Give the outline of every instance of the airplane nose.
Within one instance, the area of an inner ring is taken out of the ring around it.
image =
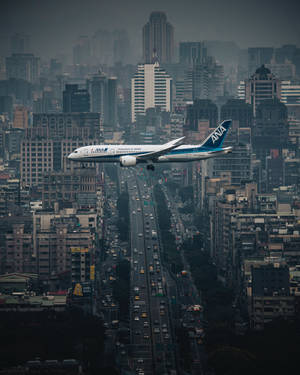
[[[73,155],[74,157],[73,153],[69,154],[67,157],[69,160],[73,160]]]

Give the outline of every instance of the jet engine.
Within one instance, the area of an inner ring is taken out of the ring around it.
[[[136,157],[128,155],[126,156],[121,156],[120,159],[120,166],[124,167],[135,166],[137,164],[137,160]]]

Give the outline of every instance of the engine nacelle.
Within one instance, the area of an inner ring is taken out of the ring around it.
[[[121,156],[120,159],[120,166],[124,167],[135,166],[137,164],[137,160],[136,157],[128,155],[126,156]]]

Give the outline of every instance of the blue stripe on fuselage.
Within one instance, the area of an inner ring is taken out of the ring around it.
[[[178,149],[174,149],[167,153],[162,155],[163,156],[167,157],[173,155],[191,154],[205,152],[217,152],[222,150],[222,148],[214,148],[200,147],[196,147],[194,148]],[[112,160],[115,159],[119,160],[118,159],[123,156],[137,156],[146,154],[146,152],[134,152],[130,153],[126,153],[111,155],[108,154],[104,155],[85,156],[84,159],[92,161],[96,159],[108,159]],[[147,151],[150,152],[152,151]]]

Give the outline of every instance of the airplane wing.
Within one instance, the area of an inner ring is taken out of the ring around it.
[[[176,139],[167,143],[162,145],[161,148],[155,151],[150,152],[143,154],[137,156],[137,160],[151,160],[155,159],[173,149],[177,147],[182,144],[185,137],[181,137],[181,138]]]

